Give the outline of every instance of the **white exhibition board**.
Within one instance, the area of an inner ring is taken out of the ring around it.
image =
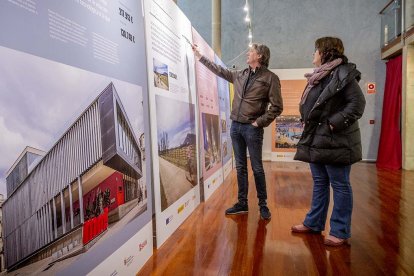
[[[151,124],[151,139],[153,163],[153,177],[157,246],[160,247],[165,241],[192,212],[200,202],[200,192],[198,182],[198,134],[195,74],[194,69],[194,55],[191,47],[192,41],[191,23],[173,1],[167,0],[144,0],[146,36],[150,116]]]
[[[125,119],[131,125],[134,139],[142,154],[142,177],[134,181],[130,190],[143,192],[139,197],[137,192],[125,199],[125,215],[113,224],[90,249],[74,258],[66,259],[65,267],[54,266],[49,269],[60,275],[86,275],[113,255],[114,251],[125,247],[133,237],[139,236],[140,240],[147,241],[147,249],[140,252],[139,262],[130,262],[129,269],[135,273],[152,254],[151,207],[151,158],[145,148],[149,148],[149,141],[138,139],[149,134],[149,125],[147,105],[147,79],[143,13],[141,1],[130,0],[114,1],[0,1],[0,90],[8,93],[0,93],[1,127],[2,140],[0,151],[4,160],[0,165],[0,174],[5,173],[5,166],[10,167],[23,148],[28,145],[49,151],[65,132],[108,86],[120,97],[118,103]],[[10,194],[3,207],[16,199],[31,205],[30,207],[3,213],[3,220],[8,216],[12,219],[5,222],[3,230],[17,227],[4,236],[8,266],[14,265],[32,254],[36,254],[62,237],[51,232],[52,217],[40,221],[37,211],[41,210],[29,198],[17,197],[17,192]],[[56,179],[44,178],[44,204],[55,198],[57,194],[71,185],[70,181],[61,181],[62,185],[55,189],[53,185],[63,178],[61,173],[73,168],[73,164],[79,164],[79,158],[69,156],[66,163],[58,162],[48,168],[48,172],[59,170]],[[30,210],[29,216],[42,227],[26,227],[29,219],[17,213]],[[29,234],[17,240],[10,233],[20,233],[25,226]],[[79,144],[88,142],[89,132],[85,130],[78,139]],[[115,194],[108,189],[110,200],[100,206],[111,208]],[[75,209],[77,202],[68,200],[67,207]],[[87,188],[95,188],[103,182],[96,181]],[[81,177],[96,168],[88,166]],[[112,269],[125,266],[124,262],[118,262]],[[63,155],[65,149],[57,148],[55,153]],[[79,150],[77,154],[86,160],[85,153]],[[85,221],[94,217],[87,215],[85,207]],[[89,193],[84,185],[84,197]],[[24,222],[18,222],[16,218],[25,218]],[[138,253],[139,249],[136,245],[132,251]],[[82,120],[78,125],[87,128]],[[40,242],[40,237],[50,237]],[[34,193],[40,189],[29,189]]]
[[[233,154],[232,143],[230,133],[231,124],[230,113],[231,115],[230,104],[230,87],[229,82],[222,78],[217,77],[217,82],[218,92],[220,111],[220,122],[222,154],[223,174],[223,180],[225,180],[232,170],[232,152]],[[219,57],[215,54],[215,62],[225,68],[226,66]]]
[[[142,268],[148,259],[148,256],[152,255],[153,242],[152,235],[152,222],[151,221],[119,248],[114,251],[113,254],[108,257],[100,264],[87,274],[88,276],[117,275],[134,275],[138,272],[136,268]]]
[[[207,200],[211,195],[223,182],[222,159],[221,123],[217,81],[217,76],[200,62],[195,63],[197,91],[199,112],[200,132],[200,159],[202,171],[203,181],[204,200]],[[193,41],[199,48],[201,53],[213,63],[215,60],[215,55],[213,50],[197,31],[193,27]]]

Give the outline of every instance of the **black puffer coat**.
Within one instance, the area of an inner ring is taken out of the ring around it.
[[[329,82],[320,94],[316,102],[311,109],[306,112],[301,111],[302,119],[304,113],[309,114],[305,122],[304,130],[301,138],[297,146],[297,152],[294,159],[306,162],[334,165],[349,165],[361,160],[362,158],[361,138],[359,126],[357,120],[362,116],[365,106],[365,99],[357,81],[360,81],[360,73],[356,68],[355,64],[347,63],[339,66],[332,71]],[[321,89],[322,82],[312,88],[309,93],[316,92],[312,89]],[[333,126],[332,131],[329,124]]]

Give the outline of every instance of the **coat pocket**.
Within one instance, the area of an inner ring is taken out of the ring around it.
[[[327,123],[323,124],[318,127],[313,140],[312,143],[312,147],[321,149],[324,148],[332,149],[339,148],[348,148],[349,146],[349,141],[347,136],[342,133],[336,133],[330,129],[329,125],[330,124]]]

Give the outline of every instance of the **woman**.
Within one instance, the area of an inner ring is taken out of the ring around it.
[[[324,239],[324,244],[330,246],[339,246],[345,243],[351,234],[351,219],[353,203],[352,189],[350,183],[349,177],[352,164],[361,160],[361,140],[359,126],[357,120],[362,116],[365,106],[364,96],[358,84],[361,75],[355,64],[349,63],[344,55],[344,49],[342,41],[338,38],[330,37],[323,37],[315,40],[315,49],[313,61],[315,68],[313,72],[304,76],[309,80],[300,102],[300,111],[304,126],[304,131],[298,145],[295,159],[310,163],[310,167],[314,184],[312,203],[303,223],[292,227],[292,232],[307,233],[324,231],[330,197],[330,185],[332,185],[334,205],[330,221],[330,234]]]

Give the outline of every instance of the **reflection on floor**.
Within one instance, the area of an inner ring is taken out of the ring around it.
[[[223,212],[237,200],[236,174],[234,170],[225,182],[206,203],[202,203],[175,233],[164,244],[147,263],[138,275],[348,275],[414,275],[414,172],[398,171],[377,171],[375,164],[359,163],[353,166],[351,176],[354,194],[354,209],[351,241],[349,246],[333,249],[323,246],[323,237],[329,232],[329,222],[326,230],[322,235],[292,234],[289,229],[294,224],[302,222],[311,201],[312,182],[310,172],[306,164],[300,163],[288,163],[266,162],[265,167],[268,190],[268,200],[273,219],[268,223],[264,223],[259,217],[254,181],[251,170],[249,170],[250,194],[249,215],[225,217]]]

